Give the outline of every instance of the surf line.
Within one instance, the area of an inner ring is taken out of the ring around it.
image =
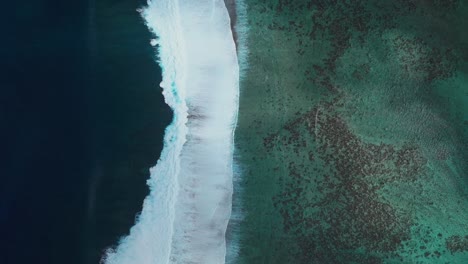
[[[181,264],[185,263],[218,264],[225,263],[226,253],[226,244],[225,233],[231,213],[233,186],[233,171],[234,131],[237,120],[239,89],[239,66],[228,13],[223,0],[198,0],[194,1],[160,0],[151,0],[141,13],[149,29],[158,37],[151,43],[156,46],[163,77],[161,85],[166,103],[174,110],[174,119],[165,132],[164,147],[161,157],[156,166],[151,169],[151,176],[148,182],[150,193],[145,199],[142,211],[131,230],[129,235],[121,239],[116,247],[107,250],[102,262],[106,264]]]

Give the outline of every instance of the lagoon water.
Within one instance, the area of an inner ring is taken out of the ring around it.
[[[273,1],[251,0],[247,4],[249,67],[240,83],[239,121],[236,130],[236,155],[243,174],[234,195],[234,204],[244,215],[243,220],[232,225],[237,234],[239,248],[231,263],[305,263],[468,263],[468,208],[467,161],[468,145],[467,24],[468,2],[463,0],[391,1],[370,0],[362,1]]]

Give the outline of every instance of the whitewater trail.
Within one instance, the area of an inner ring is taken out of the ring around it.
[[[182,264],[186,263],[201,264],[225,264],[226,250],[225,232],[231,213],[233,187],[232,183],[233,169],[233,139],[237,116],[239,89],[239,69],[236,51],[227,10],[222,0],[152,0],[141,12],[148,26],[159,38],[151,43],[158,46],[159,62],[163,71],[163,80],[161,85],[165,99],[174,112],[174,119],[171,125],[166,129],[164,147],[161,157],[156,166],[151,169],[151,178],[147,181],[151,192],[144,202],[142,211],[127,237],[122,238],[117,248],[109,249],[102,261],[107,264]]]

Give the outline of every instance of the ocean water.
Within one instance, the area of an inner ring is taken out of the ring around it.
[[[159,84],[162,78],[154,50],[150,44],[151,35],[137,9],[144,5],[146,1],[81,1],[72,3],[49,0],[45,1],[2,3],[2,37],[1,46],[2,67],[0,77],[0,112],[2,143],[2,157],[0,173],[0,225],[2,237],[0,244],[0,263],[10,264],[33,263],[98,263],[105,249],[127,234],[142,206],[142,201],[149,191],[146,182],[149,176],[149,168],[155,165],[162,149],[164,130],[172,119],[172,112],[164,101]]]
[[[392,1],[235,1],[236,22],[232,25],[223,0],[175,1],[164,0],[142,1],[91,0],[74,3],[51,1],[4,3],[1,24],[0,124],[4,153],[0,168],[0,263],[7,263],[139,263],[279,263],[468,263],[468,187],[467,178],[468,128],[468,37],[466,33],[468,4],[462,0]]]

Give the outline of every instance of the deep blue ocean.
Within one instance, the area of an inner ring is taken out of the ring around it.
[[[164,129],[170,123],[172,116],[170,109],[164,102],[159,85],[161,78],[154,50],[149,44],[151,36],[136,9],[144,5],[146,1],[124,0],[117,1],[103,0],[75,1],[38,0],[34,1],[10,1],[2,4],[0,19],[0,133],[2,153],[0,163],[0,264],[51,264],[98,263],[103,250],[117,242],[118,238],[126,234],[132,225],[148,191],[146,181],[149,176],[149,168],[155,164],[161,152]]]

